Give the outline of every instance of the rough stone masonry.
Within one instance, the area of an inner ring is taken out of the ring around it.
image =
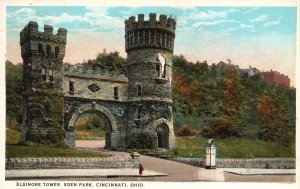
[[[106,148],[118,150],[128,148],[166,148],[171,149],[175,147],[175,138],[173,126],[172,101],[172,56],[174,45],[176,23],[173,18],[169,18],[165,15],[160,15],[157,21],[155,13],[150,13],[149,20],[144,20],[144,14],[139,14],[137,19],[133,16],[125,21],[125,47],[127,54],[127,61],[125,65],[126,73],[115,73],[108,70],[89,69],[79,65],[67,65],[63,63],[67,41],[67,29],[60,28],[57,34],[53,34],[53,27],[44,25],[44,32],[38,31],[38,24],[34,22],[29,22],[20,33],[20,42],[23,61],[24,110],[22,140],[23,144],[29,141],[40,143],[65,143],[70,147],[75,147],[76,133],[76,121],[82,114],[91,113],[99,115],[102,119],[106,126]]]

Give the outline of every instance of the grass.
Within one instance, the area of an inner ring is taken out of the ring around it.
[[[260,158],[283,157],[288,157],[295,158],[295,145],[289,146],[285,146],[275,143],[266,142],[257,140],[252,140],[237,138],[228,138],[224,139],[216,139],[217,157],[220,158]],[[193,137],[177,137],[176,143],[177,147],[175,153],[177,156],[184,157],[205,157],[205,148],[207,145],[207,138],[196,136]]]
[[[220,158],[278,158],[282,157],[287,158],[295,158],[295,145],[289,146],[283,146],[279,144],[275,143],[271,143],[262,141],[245,139],[237,138],[227,138],[225,139],[216,139],[217,157]],[[203,137],[194,136],[192,137],[176,137],[176,149],[167,151],[162,151],[147,149],[131,149],[127,152],[131,152],[135,151],[141,153],[148,153],[162,155],[171,155],[179,157],[200,158],[205,158],[205,149],[208,144],[208,139]]]
[[[71,149],[50,147],[45,145],[33,146],[10,145],[6,145],[6,158],[20,158],[41,157],[108,157],[107,155],[99,154],[101,153],[83,151]]]
[[[76,133],[76,139],[79,140],[99,140],[105,137],[105,131],[95,130],[77,130]]]

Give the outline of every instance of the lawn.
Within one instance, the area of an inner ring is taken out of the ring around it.
[[[19,158],[40,157],[108,157],[107,155],[99,154],[101,153],[83,151],[71,149],[50,147],[45,145],[31,146],[11,145],[6,145],[6,158]]]
[[[283,146],[277,143],[273,143],[256,140],[251,140],[239,138],[228,138],[224,139],[215,139],[216,143],[217,153],[217,158],[255,158],[288,157],[295,158],[295,145],[287,146]],[[177,137],[176,140],[177,149],[173,152],[178,156],[183,157],[205,157],[205,148],[207,145],[207,138],[196,136],[193,137]]]

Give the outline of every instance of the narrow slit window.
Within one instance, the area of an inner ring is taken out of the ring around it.
[[[141,84],[138,84],[137,87],[137,96],[141,96],[142,91],[142,87]]]
[[[118,87],[114,87],[114,98],[117,99],[119,98],[119,91]]]
[[[74,93],[74,82],[73,81],[69,81],[69,94],[73,95]]]
[[[49,45],[47,45],[47,58],[50,58],[51,56],[51,46]]]
[[[160,77],[160,65],[156,65],[156,76],[159,77]]]
[[[164,64],[162,75],[163,78],[166,78],[166,64]]]
[[[141,118],[141,107],[138,107],[137,110],[137,119],[140,120]]]
[[[53,82],[53,69],[49,69],[49,81],[52,82]]]
[[[46,81],[46,68],[43,67],[41,73],[42,77],[42,81]]]
[[[55,58],[58,59],[60,51],[59,47],[57,45],[55,48]]]
[[[39,54],[43,53],[43,47],[41,43],[39,43],[38,46],[38,52]]]

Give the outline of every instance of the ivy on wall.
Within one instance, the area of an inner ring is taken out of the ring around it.
[[[65,146],[64,138],[65,138],[63,123],[64,121],[64,116],[63,112],[64,104],[64,93],[49,89],[43,89],[41,90],[33,90],[27,91],[28,99],[28,115],[32,121],[30,131],[27,136],[29,141],[40,144],[52,144],[56,146]]]

